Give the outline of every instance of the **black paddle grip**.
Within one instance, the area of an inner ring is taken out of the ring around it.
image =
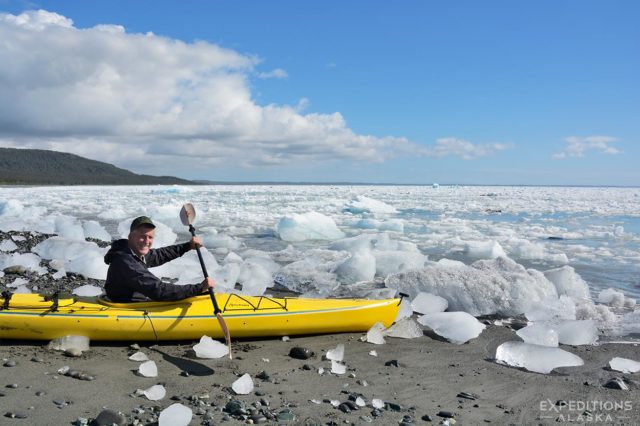
[[[197,245],[196,250],[205,279],[209,277],[200,249]],[[217,303],[213,289],[209,287],[208,290],[211,299],[214,306],[214,314],[216,315],[222,312],[221,311]],[[193,225],[189,225],[189,230],[193,237],[195,237],[195,229]]]

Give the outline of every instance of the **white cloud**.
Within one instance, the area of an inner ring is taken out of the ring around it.
[[[82,29],[75,28],[71,20],[58,14],[40,10],[27,12],[20,15],[0,14],[0,145],[50,149],[75,153],[141,172],[159,174],[179,174],[176,170],[209,170],[216,165],[242,164],[247,165],[283,164],[300,161],[351,160],[378,162],[394,156],[419,151],[418,146],[403,138],[360,135],[350,130],[341,114],[301,113],[309,101],[304,99],[297,105],[259,105],[254,102],[249,81],[259,63],[259,59],[203,41],[191,43],[152,34],[134,34],[117,25],[103,25]],[[287,77],[284,70],[276,69],[265,75],[278,78]]]
[[[496,152],[512,148],[511,144],[496,143],[488,144],[474,144],[465,140],[452,137],[441,138],[436,141],[436,145],[432,147],[427,147],[422,151],[425,156],[435,157],[456,156],[466,160],[470,160],[480,157],[491,155]]]
[[[261,72],[257,74],[258,77],[262,79],[268,79],[272,78],[283,79],[288,77],[288,75],[286,71],[280,68],[278,68],[268,72]]]
[[[564,139],[567,144],[567,146],[564,151],[553,155],[553,159],[563,159],[569,157],[583,157],[585,152],[588,151],[593,150],[608,154],[617,154],[621,152],[618,149],[609,145],[618,140],[617,138],[609,136],[590,136],[581,138],[575,136],[571,136]]]

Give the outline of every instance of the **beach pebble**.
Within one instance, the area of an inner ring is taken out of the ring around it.
[[[397,359],[396,361],[394,358],[394,360],[386,361],[384,365],[388,367],[400,367],[400,364]]]
[[[453,412],[449,411],[440,411],[436,414],[440,417],[445,418],[454,418],[455,416]]]
[[[293,422],[296,420],[296,416],[288,409],[285,409],[278,413],[277,417],[276,417],[278,422]]]
[[[127,424],[125,417],[120,413],[116,411],[109,409],[105,409],[99,413],[97,417],[93,420],[92,425],[95,426],[110,426],[114,425],[123,426]]]
[[[6,274],[20,275],[23,276],[29,275],[27,269],[23,266],[18,265],[14,265],[4,268],[3,271]]]
[[[15,389],[19,388],[18,387],[18,384],[14,383],[6,385],[6,388]]]
[[[389,410],[396,411],[398,412],[403,410],[402,406],[398,404],[394,403],[390,403],[388,401],[385,405],[385,408]]]
[[[42,358],[38,357],[34,357],[30,359],[32,360],[30,361],[38,363],[44,362],[44,360]]]
[[[246,407],[244,403],[244,402],[236,400],[230,400],[226,405],[224,409],[224,411],[228,413],[233,416],[245,415],[247,414]]]
[[[433,420],[433,418],[429,415],[423,415],[421,418],[421,420],[428,422],[432,422]]]
[[[297,359],[305,360],[310,358],[314,356],[315,354],[313,351],[307,348],[299,347],[294,347],[290,350],[289,355],[291,357]]]
[[[614,377],[606,382],[604,385],[604,387],[612,389],[621,390],[625,390],[625,391],[629,390],[629,388],[624,382],[621,378]]]
[[[364,415],[359,417],[360,420],[366,423],[372,423],[373,421],[374,420],[370,417]]]
[[[465,392],[461,392],[457,394],[457,397],[460,398],[472,400],[476,400],[477,398],[478,397],[470,393]]]
[[[251,416],[251,421],[255,424],[267,423],[267,419],[264,415],[260,414],[256,414]]]
[[[20,419],[25,419],[28,417],[26,413],[20,412],[6,412],[4,417]]]
[[[16,361],[12,360],[8,360],[2,365],[5,367],[15,367],[17,365]]]

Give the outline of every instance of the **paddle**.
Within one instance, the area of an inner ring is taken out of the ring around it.
[[[225,340],[229,349],[229,358],[232,359],[230,333],[217,302],[213,289],[209,287],[208,291],[214,308],[214,313],[217,318],[221,328],[224,334]],[[195,237],[195,229],[193,225],[196,213],[192,203],[185,203],[180,212],[180,217],[182,222],[185,226],[189,226],[190,233]],[[199,246],[195,246],[205,279],[209,277],[204,262]]]

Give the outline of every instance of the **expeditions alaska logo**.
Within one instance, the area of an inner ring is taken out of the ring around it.
[[[539,407],[541,412],[540,419],[553,419],[558,422],[607,423],[631,418],[626,414],[633,410],[633,401],[595,401],[597,400],[586,401],[574,400],[553,402],[548,399],[541,401]]]

